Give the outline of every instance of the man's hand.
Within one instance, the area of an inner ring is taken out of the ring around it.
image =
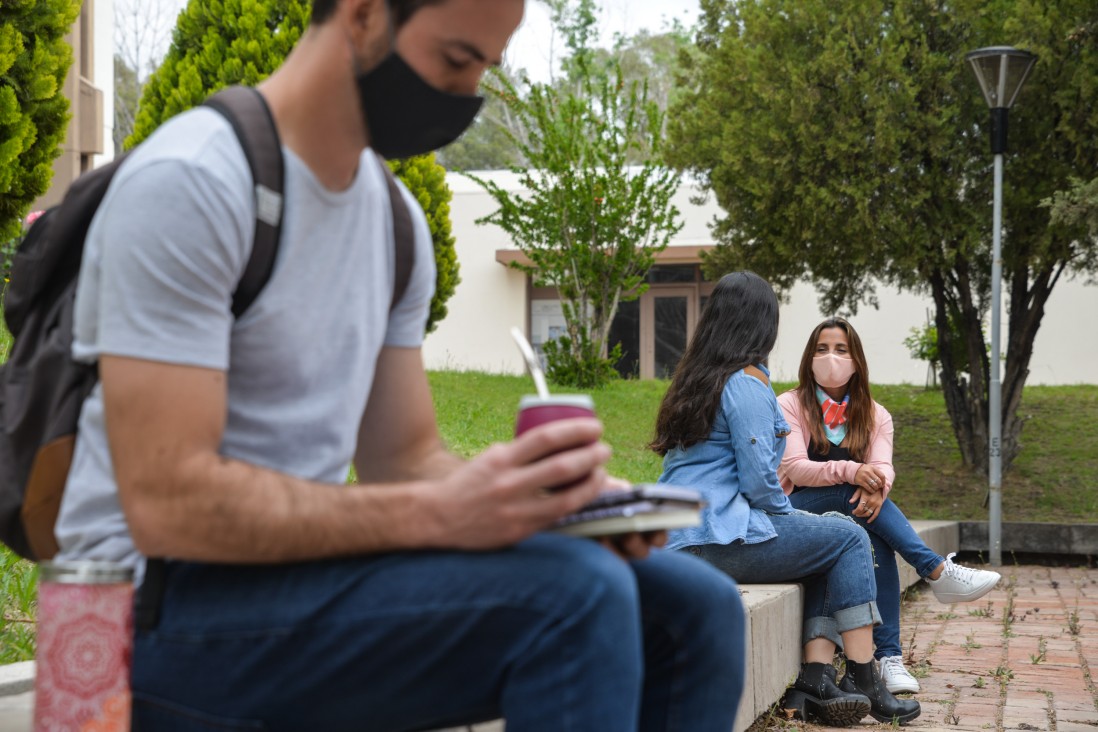
[[[423,544],[432,547],[471,550],[487,550],[512,545],[549,526],[555,521],[579,509],[598,494],[606,482],[605,464],[610,458],[610,449],[599,441],[603,427],[596,419],[584,418],[555,421],[528,431],[510,443],[494,445],[475,458],[459,467],[442,481],[421,484],[419,497],[424,507]],[[553,490],[562,484],[568,488]]]
[[[662,548],[667,542],[668,536],[665,530],[638,532],[603,537],[598,540],[601,544],[625,560],[644,560],[653,548]]]
[[[626,560],[637,560],[646,558],[652,548],[662,548],[667,542],[667,532],[663,530],[644,532],[634,532],[599,538],[599,543]],[[607,477],[603,487],[603,492],[619,490],[626,490],[632,487],[632,483],[623,479],[614,477]]]

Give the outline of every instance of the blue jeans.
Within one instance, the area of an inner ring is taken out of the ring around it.
[[[833,511],[841,512],[851,517],[868,531],[876,559],[877,604],[881,612],[882,624],[874,629],[875,654],[877,658],[902,655],[900,636],[900,592],[898,571],[895,554],[899,553],[916,571],[920,577],[926,577],[945,559],[926,546],[898,507],[889,498],[883,503],[875,521],[870,522],[851,513],[856,505],[848,502],[857,488],[847,483],[833,486],[806,488],[789,496],[791,504],[796,508],[818,514]]]
[[[879,623],[881,619],[875,603],[876,589],[869,539],[865,531],[844,518],[800,513],[768,515],[778,536],[763,542],[750,544],[736,543],[728,545],[710,544],[687,547],[688,551],[706,560],[741,583],[803,582],[805,589],[803,643],[821,637],[829,639],[842,649],[842,632]]]
[[[544,533],[507,550],[480,553],[422,552],[280,566],[228,566],[168,563],[160,620],[152,630],[136,632],[133,662],[134,729],[158,732],[241,729],[338,732],[342,730],[418,730],[506,717],[508,732],[676,730],[726,732],[732,725],[744,684],[745,618],[736,585],[725,576],[692,557],[656,550],[648,560],[627,563],[592,541]]]

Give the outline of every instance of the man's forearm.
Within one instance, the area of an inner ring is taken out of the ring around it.
[[[344,486],[311,482],[235,460],[212,456],[194,459],[158,485],[132,485],[121,488],[122,504],[137,547],[144,555],[199,561],[234,563],[261,563],[305,560],[406,549],[423,545],[425,530],[419,516],[424,486],[408,482],[380,489],[366,485]]]
[[[388,456],[360,457],[356,458],[356,473],[359,483],[386,483],[422,480],[439,480],[445,478],[466,462],[448,450],[440,443],[436,443],[431,448],[403,456]]]

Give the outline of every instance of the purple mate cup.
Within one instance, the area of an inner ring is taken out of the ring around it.
[[[533,428],[556,420],[587,417],[595,417],[593,401],[589,395],[554,395],[546,397],[530,395],[521,397],[515,431],[515,435],[518,436]]]
[[[516,437],[531,429],[556,420],[589,417],[595,417],[593,401],[589,395],[554,395],[546,397],[528,395],[521,397],[515,431]],[[552,487],[553,491],[569,489],[583,480],[573,483]]]

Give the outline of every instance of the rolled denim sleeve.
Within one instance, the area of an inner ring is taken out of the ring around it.
[[[775,395],[769,385],[751,376],[739,375],[729,380],[722,396],[722,409],[730,431],[732,445],[739,468],[739,489],[752,507],[769,513],[788,513],[793,510],[779,483],[777,472],[781,457],[778,447],[784,439],[775,435],[776,418],[779,412]]]

